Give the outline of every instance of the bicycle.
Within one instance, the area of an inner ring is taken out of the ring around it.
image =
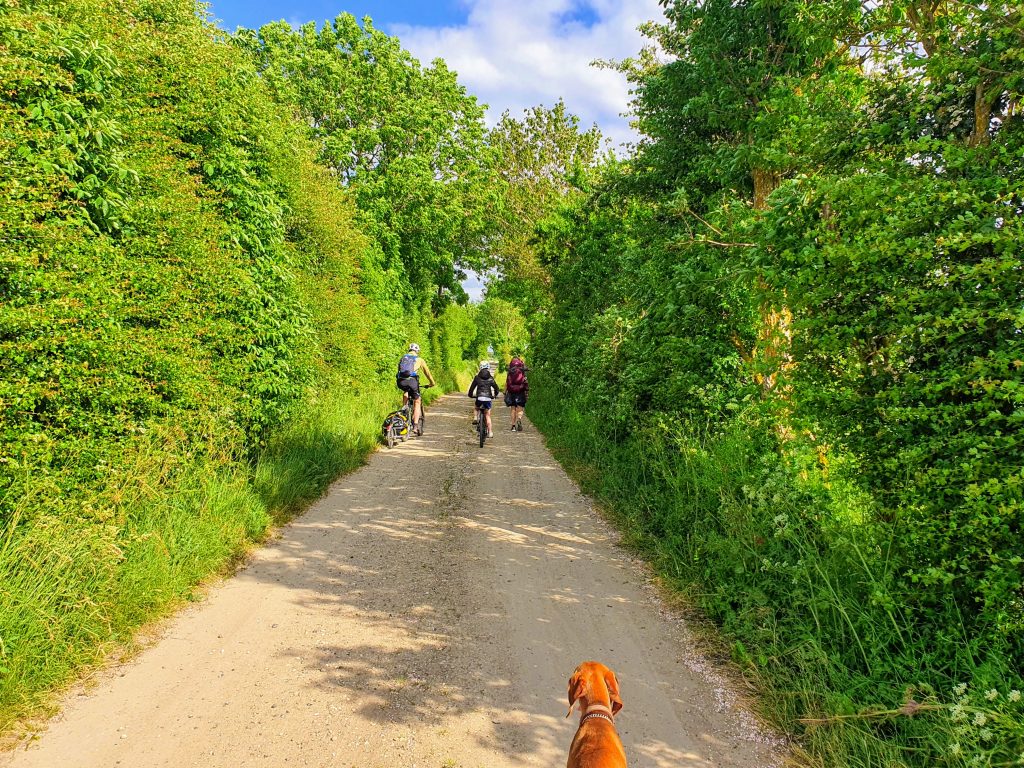
[[[487,422],[487,410],[477,407],[478,399],[474,404],[476,411],[478,435],[480,448],[482,448],[488,435]]]
[[[394,447],[400,439],[403,443],[409,434],[409,429],[413,427],[412,416],[414,412],[414,400],[410,397],[405,404],[398,410],[389,415],[385,423],[384,433],[385,441],[389,449]],[[423,433],[425,421],[425,409],[421,398],[420,409],[420,417],[416,423],[414,432],[421,436]],[[421,385],[420,390],[428,389],[432,385]]]

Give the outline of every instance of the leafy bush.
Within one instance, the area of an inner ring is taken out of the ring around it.
[[[204,21],[192,0],[0,1],[0,262],[0,583],[0,728],[26,712],[80,668],[128,638],[138,624],[190,595],[198,582],[227,565],[267,529],[319,495],[337,473],[357,466],[374,444],[380,417],[396,399],[392,367],[410,338],[442,338],[435,370],[450,382],[462,367],[458,354],[475,336],[465,308],[452,308],[435,321],[431,306],[438,287],[425,279],[414,291],[408,273],[422,264],[387,263],[387,245],[375,239],[355,198],[319,160],[322,148],[288,105],[277,101],[246,52]]]
[[[635,108],[644,137],[634,157],[604,171],[588,200],[566,204],[537,228],[554,298],[538,336],[531,414],[592,491],[607,500],[636,538],[732,637],[736,659],[763,682],[767,709],[827,765],[1010,765],[1020,761],[1024,732],[1007,697],[1024,686],[1024,587],[1021,407],[1024,365],[1021,163],[1020,69],[1022,16],[1016,6],[952,7],[938,18],[895,4],[837,4],[808,15],[802,3],[666,3],[667,21],[647,29],[670,55],[664,64],[646,55],[620,64],[637,86]],[[975,693],[969,705],[984,723],[969,729],[950,690],[994,691],[1005,707],[986,709]]]
[[[792,312],[792,366],[787,372],[796,418],[860,457],[859,472],[879,503],[875,513],[893,532],[893,555],[906,570],[905,605],[926,620],[952,600],[960,609],[965,634],[986,637],[986,654],[1024,664],[1020,632],[1023,622],[1024,559],[1018,549],[1024,527],[1021,414],[1024,365],[1022,263],[1019,250],[1023,222],[1006,209],[1017,181],[881,172],[787,187],[765,223],[771,233],[765,277]]]

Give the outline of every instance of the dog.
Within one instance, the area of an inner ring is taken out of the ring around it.
[[[566,717],[571,715],[578,701],[580,705],[580,722],[569,751],[567,768],[628,768],[624,749],[615,727],[613,719],[623,706],[616,677],[613,671],[603,664],[593,661],[585,661],[577,667],[568,683],[569,710]]]

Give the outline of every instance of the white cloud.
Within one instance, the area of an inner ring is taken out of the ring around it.
[[[584,126],[596,123],[615,145],[636,139],[623,114],[629,107],[629,86],[622,74],[589,65],[594,59],[619,59],[635,55],[645,42],[636,28],[646,20],[663,18],[657,0],[466,0],[469,11],[467,24],[452,27],[392,26],[387,31],[398,36],[404,47],[425,64],[436,58],[444,59],[471,93],[488,106],[488,120],[492,125],[506,108],[517,118],[524,109],[540,104],[551,107],[561,96],[571,112],[579,115]]]

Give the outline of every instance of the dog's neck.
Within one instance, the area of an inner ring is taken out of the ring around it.
[[[588,715],[595,714],[601,714],[606,715],[610,720],[613,716],[613,712],[610,706],[604,704],[599,702],[589,703],[584,707],[580,707],[580,724]]]

